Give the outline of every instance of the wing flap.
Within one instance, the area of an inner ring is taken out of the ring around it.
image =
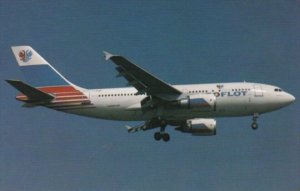
[[[142,124],[134,127],[127,125],[126,126],[128,133],[133,133],[143,130],[147,129],[146,128],[145,124]]]

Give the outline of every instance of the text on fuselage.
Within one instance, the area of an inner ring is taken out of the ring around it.
[[[231,91],[227,92],[216,92],[213,94],[217,97],[224,97],[226,96],[231,97],[236,96],[234,97],[246,96],[247,92],[248,91],[236,91],[232,92]]]

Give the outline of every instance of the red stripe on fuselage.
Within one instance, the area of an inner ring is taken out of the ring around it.
[[[42,87],[36,88],[44,92],[49,93],[82,93],[74,88],[75,87],[69,86],[51,86],[49,87]]]
[[[55,96],[55,100],[63,101],[66,100],[66,101],[74,99],[78,100],[82,99],[82,101],[88,100],[88,97],[87,97],[81,92],[73,87],[68,85],[69,86],[56,86],[42,87],[38,87],[37,89],[46,93],[47,93],[51,94]],[[23,94],[20,94],[16,96],[16,100],[17,99],[21,101],[27,101],[29,100],[27,96]]]

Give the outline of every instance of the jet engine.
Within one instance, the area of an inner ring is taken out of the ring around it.
[[[196,118],[198,119],[193,119],[187,120],[185,124],[181,126],[176,128],[176,130],[186,133],[191,133],[192,135],[199,136],[209,136],[216,135],[216,120],[212,119],[208,119]]]
[[[185,98],[178,101],[178,103],[181,108],[190,109],[195,109],[203,111],[211,111],[215,110],[216,101],[216,97],[212,94],[199,94],[195,95],[190,95]]]

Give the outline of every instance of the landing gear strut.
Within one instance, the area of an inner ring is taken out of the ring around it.
[[[255,130],[258,128],[257,120],[259,116],[259,114],[258,113],[254,113],[253,116],[252,121],[253,121],[251,125],[252,129]]]
[[[157,142],[158,141],[162,139],[164,140],[162,141],[168,142],[170,139],[170,137],[168,133],[165,133],[165,129],[167,125],[167,122],[165,120],[161,120],[160,123],[160,130],[159,132],[155,132],[154,134],[154,138]]]

